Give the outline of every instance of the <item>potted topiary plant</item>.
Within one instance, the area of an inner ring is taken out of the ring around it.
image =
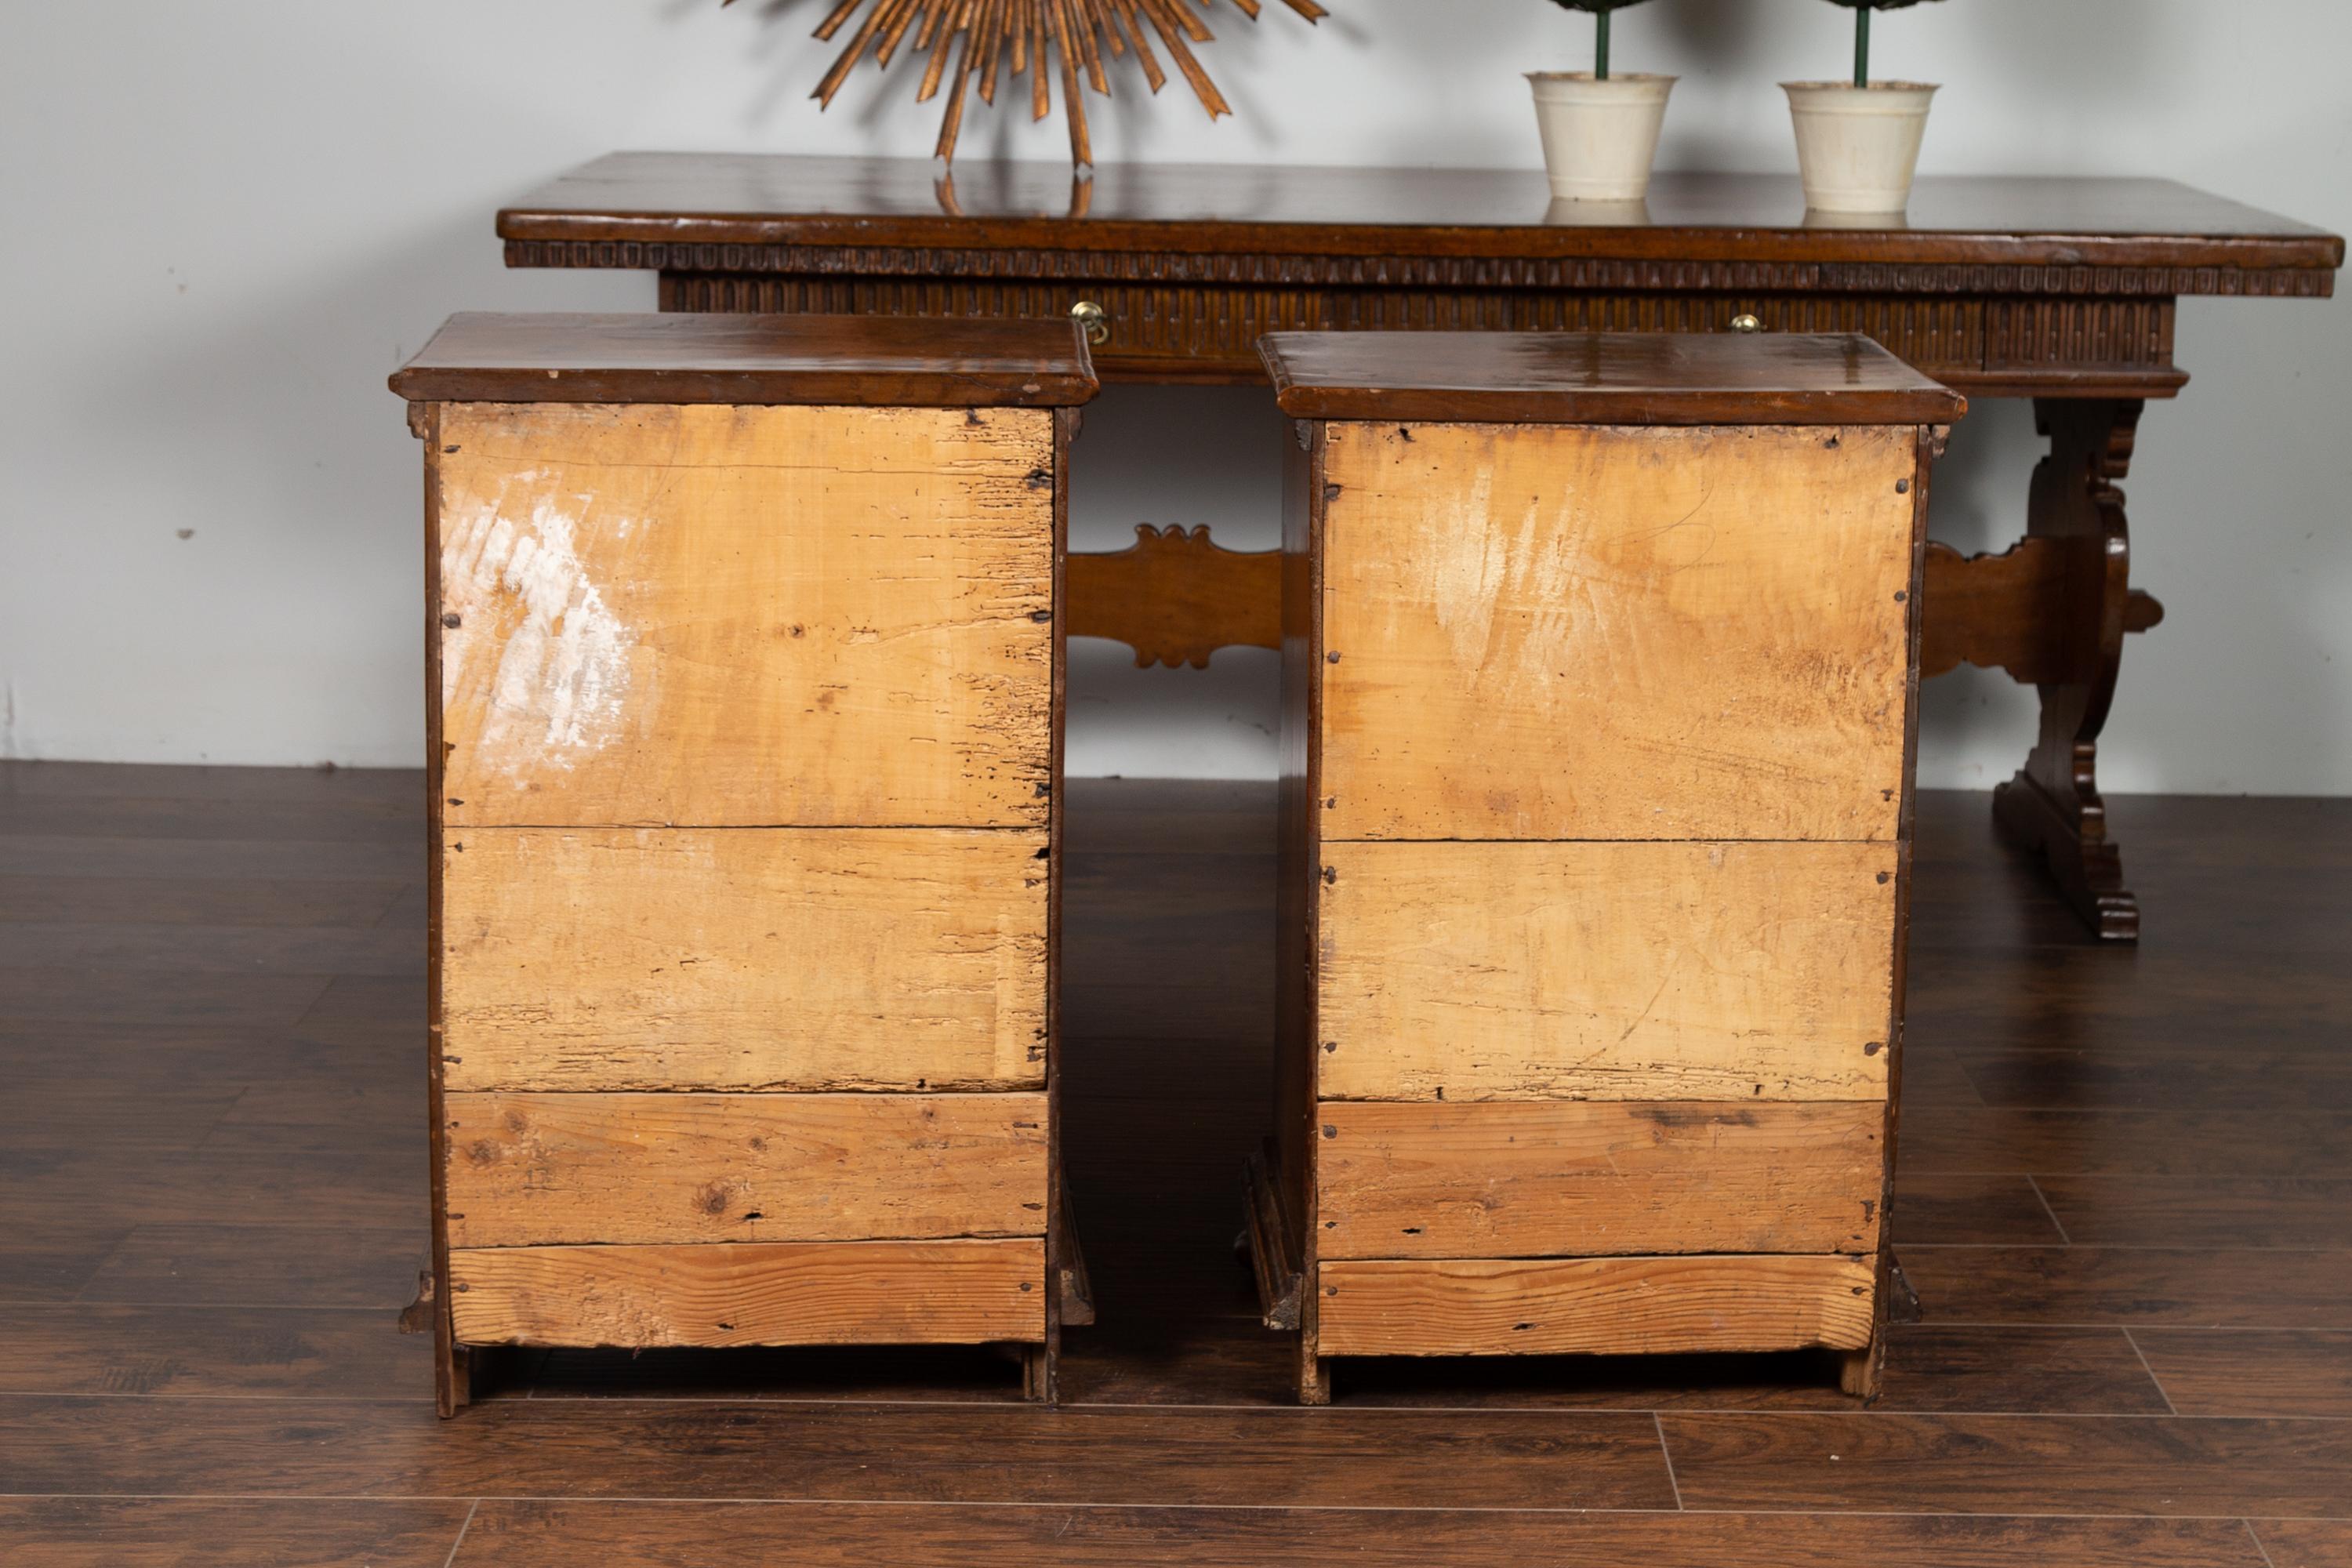
[[[1551,188],[1557,198],[1579,201],[1635,202],[1644,198],[1668,97],[1675,77],[1646,74],[1612,75],[1609,65],[1612,14],[1640,0],[1553,0],[1562,7],[1594,14],[1596,29],[1595,66],[1591,72],[1529,72]]]
[[[1873,12],[1916,5],[1919,0],[1832,0],[1855,11],[1855,60],[1853,82],[1793,82],[1782,84],[1790,98],[1803,187],[1809,209],[1834,213],[1897,213],[1906,207],[1935,84],[1869,79],[1870,29]]]

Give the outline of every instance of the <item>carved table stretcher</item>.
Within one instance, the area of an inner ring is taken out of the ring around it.
[[[2041,735],[2022,771],[1995,792],[1996,818],[2011,840],[2041,852],[2061,889],[2100,937],[2133,941],[2139,922],[2097,791],[2095,761],[2126,634],[2156,626],[2162,606],[2131,585],[2122,491],[2144,401],[2175,395],[2189,378],[2171,359],[2180,296],[2327,298],[2345,250],[2339,237],[2170,183],[2142,179],[1923,178],[1902,226],[1814,226],[1792,175],[1662,174],[1644,206],[1551,205],[1539,172],[1111,165],[1076,184],[1058,164],[970,164],[950,178],[924,160],[620,153],[582,167],[499,215],[509,266],[654,269],[664,310],[815,312],[933,317],[1080,315],[1097,324],[1096,363],[1108,382],[1233,383],[1261,380],[1255,342],[1271,331],[1451,329],[1863,333],[1969,397],[2031,397],[2052,450],[2034,474],[2024,538],[2004,553],[1970,557],[1931,544],[1924,589],[1923,675],[1975,663],[2041,689]],[[1127,641],[1143,663],[1202,666],[1217,647],[1278,647],[1278,552],[1225,552],[1197,530],[1169,529],[1119,553],[1069,557],[1069,632]]]

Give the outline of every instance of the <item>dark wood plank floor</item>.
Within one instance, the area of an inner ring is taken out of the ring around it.
[[[1331,1410],[1287,1407],[1283,1342],[1261,1329],[1234,1256],[1240,1160],[1259,1133],[1269,1074],[1272,792],[1256,786],[1089,783],[1072,787],[1067,912],[1067,1158],[1102,1321],[1070,1336],[1061,1412],[1017,1404],[1014,1368],[987,1353],[509,1354],[482,1404],[446,1425],[432,1415],[425,1344],[393,1331],[424,1249],[422,825],[415,774],[0,764],[0,1559],[14,1567],[163,1564],[1281,1563],[2018,1564],[2319,1568],[2352,1558],[2352,803],[2166,798],[2113,803],[2148,917],[2139,950],[2090,947],[2028,872],[1989,843],[1981,796],[1924,802],[1897,1238],[1918,1318],[1895,1329],[1884,1402],[1860,1413],[1807,1358],[1337,1363]]]

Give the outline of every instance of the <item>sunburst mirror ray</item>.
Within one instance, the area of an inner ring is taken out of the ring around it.
[[[839,0],[814,34],[823,41],[847,34],[848,41],[812,95],[828,107],[861,59],[870,56],[886,69],[903,48],[926,58],[917,98],[922,103],[947,93],[936,156],[952,162],[971,92],[993,107],[1000,86],[1028,75],[1032,121],[1046,120],[1053,111],[1052,78],[1058,74],[1074,164],[1087,168],[1094,162],[1080,82],[1100,96],[1111,93],[1110,64],[1131,56],[1155,95],[1169,80],[1160,50],[1213,119],[1232,110],[1192,47],[1213,37],[1201,13],[1214,9],[1218,0]],[[1280,0],[1311,23],[1328,14],[1316,0]],[[1256,19],[1269,0],[1229,0],[1246,17]]]

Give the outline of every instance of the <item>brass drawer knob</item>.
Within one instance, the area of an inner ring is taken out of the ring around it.
[[[1110,332],[1107,313],[1099,304],[1090,300],[1082,300],[1072,306],[1069,315],[1080,325],[1089,344],[1098,346],[1108,342]]]
[[[1730,323],[1731,331],[1742,333],[1756,333],[1763,331],[1763,324],[1759,317],[1751,313],[1742,313],[1733,318]]]

